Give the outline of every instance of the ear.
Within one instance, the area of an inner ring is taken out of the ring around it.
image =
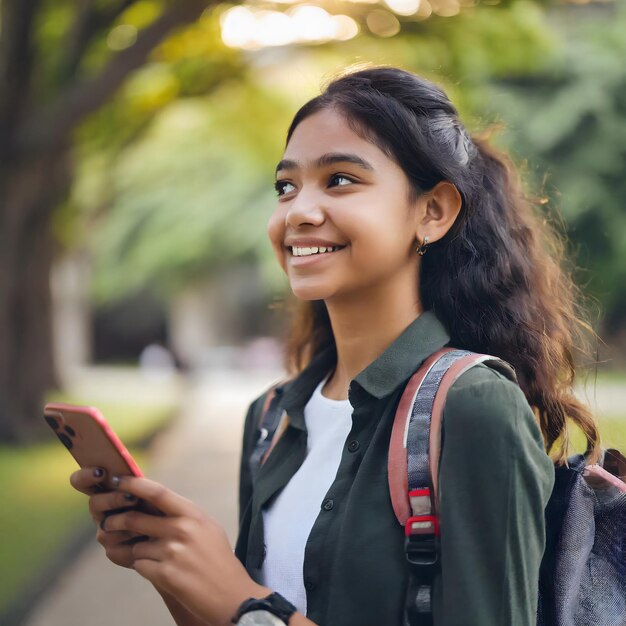
[[[421,203],[416,231],[416,235],[419,242],[423,241],[426,235],[429,239],[429,243],[433,243],[443,237],[453,225],[461,209],[462,201],[461,195],[456,186],[448,181],[441,181],[420,198]]]

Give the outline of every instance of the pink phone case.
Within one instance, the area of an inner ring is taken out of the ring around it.
[[[107,470],[107,478],[106,487],[112,487],[107,481],[114,475],[125,475],[144,476],[129,452],[102,415],[96,408],[59,403],[47,403],[44,408],[44,418],[81,467],[101,467]]]

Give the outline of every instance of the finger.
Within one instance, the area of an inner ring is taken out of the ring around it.
[[[136,535],[125,531],[108,533],[99,528],[97,529],[96,538],[97,542],[106,549],[116,546],[129,546],[128,542],[134,539]]]
[[[138,498],[147,502],[153,505],[163,513],[170,516],[180,516],[197,517],[198,510],[195,504],[188,499],[176,493],[159,483],[143,477],[121,476],[123,477],[113,477],[111,483],[116,490],[123,491],[134,495]]]
[[[114,563],[120,566],[128,568],[132,568],[132,561],[129,557],[128,552],[128,548],[122,545],[118,545],[116,546],[112,546],[105,549],[105,553],[108,559]]]
[[[89,510],[92,517],[96,522],[100,522],[106,512],[115,511],[133,506],[138,502],[137,498],[131,494],[127,494],[122,492],[113,491],[110,492],[92,495],[89,499]]]
[[[128,546],[132,546],[138,543],[151,540],[149,536],[143,535],[134,535],[128,539],[121,542],[124,545]]]
[[[70,484],[77,490],[87,495],[91,495],[100,491],[106,488],[104,484],[106,480],[106,471],[104,468],[94,467],[86,467],[73,472],[70,476]]]
[[[104,517],[100,524],[100,528],[106,532],[112,532],[125,531],[140,535],[145,535],[158,538],[171,535],[178,531],[176,526],[172,524],[172,519],[170,518],[146,514],[136,510],[132,510],[118,514],[108,515]]]
[[[140,575],[159,587],[167,589],[167,587],[164,583],[163,568],[163,563],[149,559],[134,560],[133,567]]]
[[[133,560],[144,559],[148,559],[156,561],[160,561],[164,559],[168,553],[164,548],[165,542],[159,539],[150,539],[147,541],[139,542],[132,546],[132,550]],[[168,542],[168,544],[174,544],[174,542]],[[175,544],[176,546],[180,546],[180,544]],[[170,554],[173,552],[171,549]]]

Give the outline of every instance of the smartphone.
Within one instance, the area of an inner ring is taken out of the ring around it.
[[[109,481],[112,476],[130,475],[140,477],[144,475],[127,449],[99,411],[93,407],[56,403],[47,403],[44,408],[44,418],[61,442],[70,452],[80,467],[100,467],[105,469],[107,473],[105,481],[97,486],[98,491],[108,491],[112,489]],[[135,504],[105,512],[105,516],[121,513],[133,509],[153,515],[162,516],[162,512],[147,501],[141,500]],[[148,540],[147,536],[139,535],[124,542],[130,544]]]
[[[103,485],[107,490],[112,488],[108,482],[112,476],[132,475],[141,477],[143,475],[139,467],[124,445],[100,412],[96,408],[92,407],[58,403],[47,403],[44,408],[44,418],[61,442],[67,449],[81,467],[100,467],[106,469],[107,475]]]

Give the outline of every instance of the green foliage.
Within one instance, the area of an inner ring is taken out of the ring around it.
[[[442,85],[470,127],[485,111],[488,95],[486,89],[493,78],[524,75],[540,68],[556,47],[553,36],[540,4],[523,0],[513,0],[500,6],[479,5],[464,9],[455,17],[442,17],[434,15],[424,21],[403,20],[401,34],[386,40],[365,34],[348,41],[329,45],[315,53],[315,60],[322,72],[340,68],[351,63],[368,62],[394,64],[415,72]]]
[[[95,128],[84,128],[85,138],[98,135],[98,145],[114,144],[108,135],[118,124],[125,137],[110,150],[115,160],[93,158],[98,150],[86,150],[74,193],[74,203],[91,215],[99,211],[98,219],[89,222],[96,262],[95,294],[99,300],[116,299],[145,284],[172,293],[228,263],[243,259],[260,263],[268,290],[284,289],[285,281],[267,239],[266,224],[275,204],[273,169],[282,152],[286,129],[295,110],[308,98],[318,93],[321,82],[343,67],[362,61],[397,64],[425,75],[442,84],[467,116],[483,110],[485,86],[489,77],[527,72],[542,60],[550,46],[540,9],[524,0],[515,0],[502,7],[479,6],[451,18],[434,17],[421,23],[403,22],[403,35],[383,40],[365,34],[351,41],[274,52],[249,59],[250,69],[213,87],[207,97],[195,97],[194,81],[187,81],[184,74],[211,59],[221,68],[230,58],[222,49],[216,32],[217,14],[167,40],[156,53],[154,63],[135,75],[116,103],[94,119]],[[132,119],[151,120],[138,130]],[[189,64],[182,63],[189,49]],[[214,45],[210,52],[201,47]]]
[[[205,12],[196,22],[175,32],[154,50],[148,61],[132,73],[117,94],[81,124],[74,134],[74,145],[76,174],[70,199],[60,205],[54,216],[53,227],[58,241],[65,247],[84,244],[93,225],[92,220],[101,216],[103,209],[112,202],[114,185],[112,180],[119,157],[124,148],[140,140],[154,118],[170,104],[186,97],[208,94],[225,82],[236,80],[245,70],[245,64],[240,51],[229,48],[221,41],[218,18],[216,12]],[[100,66],[113,55],[106,41],[119,27],[140,29],[151,23],[162,11],[163,3],[144,0],[132,4],[88,50],[84,63],[85,67]],[[58,37],[66,26],[52,26],[62,19],[51,12],[41,20]],[[50,35],[45,45],[53,47],[54,38]],[[65,16],[62,6],[54,10]]]
[[[132,73],[119,93],[81,126],[77,134],[78,146],[89,153],[96,151],[113,154],[138,138],[156,114],[178,98],[209,94],[225,81],[235,80],[243,74],[246,66],[240,51],[225,46],[221,39],[217,15],[210,11],[192,24],[168,37],[152,54],[148,62]],[[111,32],[120,26],[138,28],[150,21],[157,10],[156,2],[141,2],[135,4],[118,19]]]
[[[607,331],[614,331],[626,325],[626,213],[623,200],[626,194],[626,67],[626,3],[615,7],[615,15],[609,13],[595,20],[584,21],[561,22],[563,46],[543,70],[521,79],[504,81],[493,89],[492,104],[510,127],[505,139],[516,153],[529,161],[536,186],[543,185],[543,191],[562,214],[580,267],[579,280],[605,309]]]
[[[268,92],[257,87],[232,83],[223,86],[207,99],[187,98],[170,105],[156,118],[141,139],[120,153],[111,173],[115,201],[95,235],[96,295],[101,299],[117,297],[146,283],[171,292],[223,265],[244,258],[265,263],[270,284],[272,273],[265,242],[267,220],[274,205],[275,193],[272,186],[273,157],[279,153],[283,136],[284,104]]]

